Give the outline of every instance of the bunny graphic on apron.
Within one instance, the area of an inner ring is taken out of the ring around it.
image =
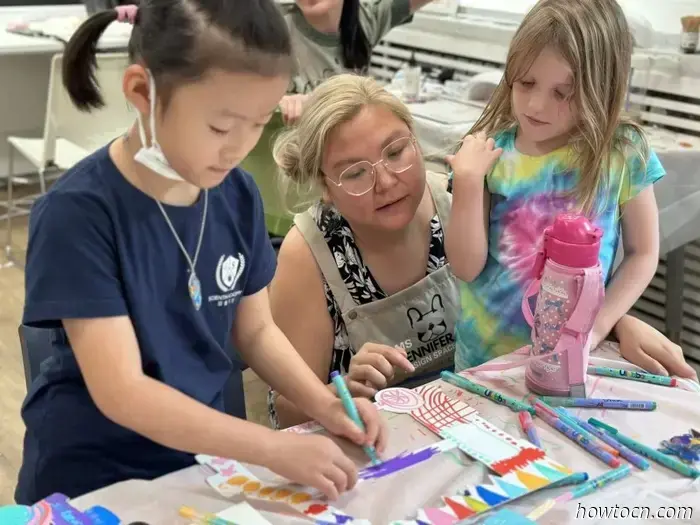
[[[460,313],[460,299],[456,280],[448,263],[436,270],[408,288],[388,297],[362,305],[357,304],[348,290],[340,274],[332,253],[311,214],[307,211],[295,216],[295,224],[307,242],[339,307],[352,348],[356,353],[367,342],[403,348],[416,371],[411,375],[397,369],[390,386],[400,385],[410,388],[437,378],[443,369],[453,370],[455,346],[454,329]],[[451,198],[438,174],[427,173],[427,182],[443,231],[447,226],[451,204]]]

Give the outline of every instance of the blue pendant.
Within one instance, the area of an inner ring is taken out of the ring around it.
[[[202,303],[201,283],[198,278],[194,272],[192,272],[189,277],[188,284],[189,294],[196,310],[200,310]]]

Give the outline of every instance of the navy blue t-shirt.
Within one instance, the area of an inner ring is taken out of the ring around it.
[[[129,316],[135,328],[145,373],[216,409],[223,410],[222,391],[233,367],[225,349],[241,298],[256,293],[268,285],[275,271],[276,257],[265,228],[262,200],[251,176],[235,168],[220,186],[209,190],[206,225],[196,270],[202,289],[202,308],[197,312],[188,293],[189,266],[156,202],[130,184],[120,173],[104,147],[71,169],[35,205],[30,216],[26,274],[25,324],[58,328],[51,357],[30,389],[21,412],[26,426],[23,461],[15,496],[18,503],[30,504],[57,491],[72,497],[130,478],[150,479],[193,464],[192,455],[166,448],[108,420],[93,403],[61,326],[61,319]],[[189,255],[193,259],[200,231],[205,196],[203,191],[193,206],[163,206]]]

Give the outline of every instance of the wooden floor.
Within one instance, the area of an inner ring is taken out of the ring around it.
[[[21,451],[24,427],[19,415],[19,409],[26,393],[24,374],[20,349],[17,333],[17,328],[21,320],[24,296],[24,273],[20,267],[0,268],[0,505],[12,503],[17,473],[21,459]],[[248,419],[264,424],[268,424],[266,398],[267,389],[264,383],[248,369],[244,374]],[[13,222],[13,251],[23,263],[26,245],[27,231],[26,219]],[[0,222],[0,265],[4,264],[5,225]],[[0,202],[5,199],[4,193],[0,192]],[[0,209],[0,215],[4,214],[4,209]]]

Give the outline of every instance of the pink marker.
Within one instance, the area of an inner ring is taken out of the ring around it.
[[[526,434],[530,442],[538,448],[543,449],[541,442],[537,433],[535,425],[529,412],[525,411],[520,411],[518,414],[518,418],[522,429]]]

